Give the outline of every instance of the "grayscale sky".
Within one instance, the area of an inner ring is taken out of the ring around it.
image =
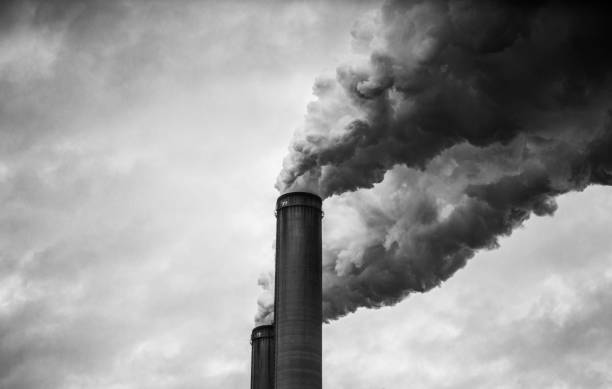
[[[380,2],[346,2],[67,1],[4,1],[0,13],[0,389],[248,388],[250,377],[250,336],[261,288],[256,284],[260,274],[273,270],[275,183],[294,130],[302,123],[317,76],[334,73],[337,66],[355,56],[350,34],[356,20],[380,8]],[[494,250],[481,252],[440,287],[382,309],[362,309],[323,326],[323,379],[325,388],[603,388],[612,386],[612,287],[612,193],[610,187],[594,186],[559,197],[555,216],[532,217]]]

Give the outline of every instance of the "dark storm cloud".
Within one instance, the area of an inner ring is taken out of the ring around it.
[[[35,25],[43,25],[52,24],[65,19],[67,14],[71,12],[73,6],[77,4],[85,5],[85,2],[73,1],[58,1],[54,2],[34,1],[7,0],[0,3],[0,12],[1,30],[3,33],[18,27],[28,19]]]
[[[6,19],[0,33],[2,63],[0,67],[0,130],[4,139],[0,148],[5,158],[11,158],[14,154],[36,146],[60,141],[70,137],[76,132],[91,131],[96,118],[102,113],[111,111],[125,103],[124,99],[136,86],[132,83],[126,83],[120,88],[114,88],[109,82],[118,71],[131,72],[139,65],[120,57],[117,48],[123,45],[132,49],[135,54],[141,52],[137,43],[129,39],[123,23],[132,11],[121,2],[67,1],[54,2],[34,1],[19,1],[3,3],[2,17]],[[103,46],[108,44],[110,39],[118,42],[112,50],[103,50]],[[71,110],[66,108],[79,106],[79,110]]]
[[[480,249],[496,248],[498,237],[508,235],[532,215],[550,215],[556,210],[555,196],[593,184],[611,185],[612,147],[609,110],[612,106],[612,33],[605,7],[549,2],[522,4],[468,1],[387,1],[379,14],[354,26],[355,48],[370,48],[369,60],[338,68],[335,78],[321,78],[312,89],[318,100],[309,105],[304,126],[296,133],[277,185],[281,192],[305,188],[328,198],[329,237],[324,248],[324,317],[334,319],[361,306],[374,307],[396,303],[412,291],[426,291],[447,279]],[[344,207],[353,208],[353,218],[364,230],[352,239],[336,230],[349,227],[332,213]]]

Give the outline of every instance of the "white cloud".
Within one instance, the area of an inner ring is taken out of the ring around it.
[[[249,337],[256,308],[259,273],[272,269],[274,229],[274,179],[294,127],[301,121],[315,75],[338,61],[328,53],[349,49],[348,32],[357,12],[370,5],[239,4],[187,3],[180,7],[142,2],[89,2],[81,5],[69,2],[32,4],[32,17],[11,20],[10,26],[0,30],[0,39],[10,51],[0,55],[11,82],[0,88],[0,199],[3,211],[0,220],[0,388],[146,388],[247,387],[249,382],[250,352]],[[22,63],[36,61],[35,73]],[[309,9],[309,18],[298,19],[303,9]]]

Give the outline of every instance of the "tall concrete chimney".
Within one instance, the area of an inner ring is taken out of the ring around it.
[[[321,231],[322,199],[314,194],[304,192],[291,192],[279,197],[276,204],[277,226],[276,249],[275,298],[274,318],[275,324],[275,389],[321,389],[322,385],[322,239]]]
[[[261,325],[253,329],[251,337],[252,352],[251,365],[251,389],[274,389],[274,325]]]

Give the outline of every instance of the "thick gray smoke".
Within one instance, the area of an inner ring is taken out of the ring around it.
[[[309,105],[304,126],[297,131],[277,183],[279,191],[310,190],[327,198],[324,226],[324,319],[332,320],[362,307],[377,307],[397,303],[413,291],[426,291],[446,280],[480,249],[496,248],[498,237],[509,234],[532,215],[550,215],[556,210],[555,196],[594,184],[612,184],[612,24],[605,9],[591,5],[571,5],[555,2],[531,2],[528,6],[486,1],[389,1],[377,12],[357,22],[353,34],[355,49],[369,52],[363,62],[340,67],[335,77],[318,79],[313,87],[317,100]]]

